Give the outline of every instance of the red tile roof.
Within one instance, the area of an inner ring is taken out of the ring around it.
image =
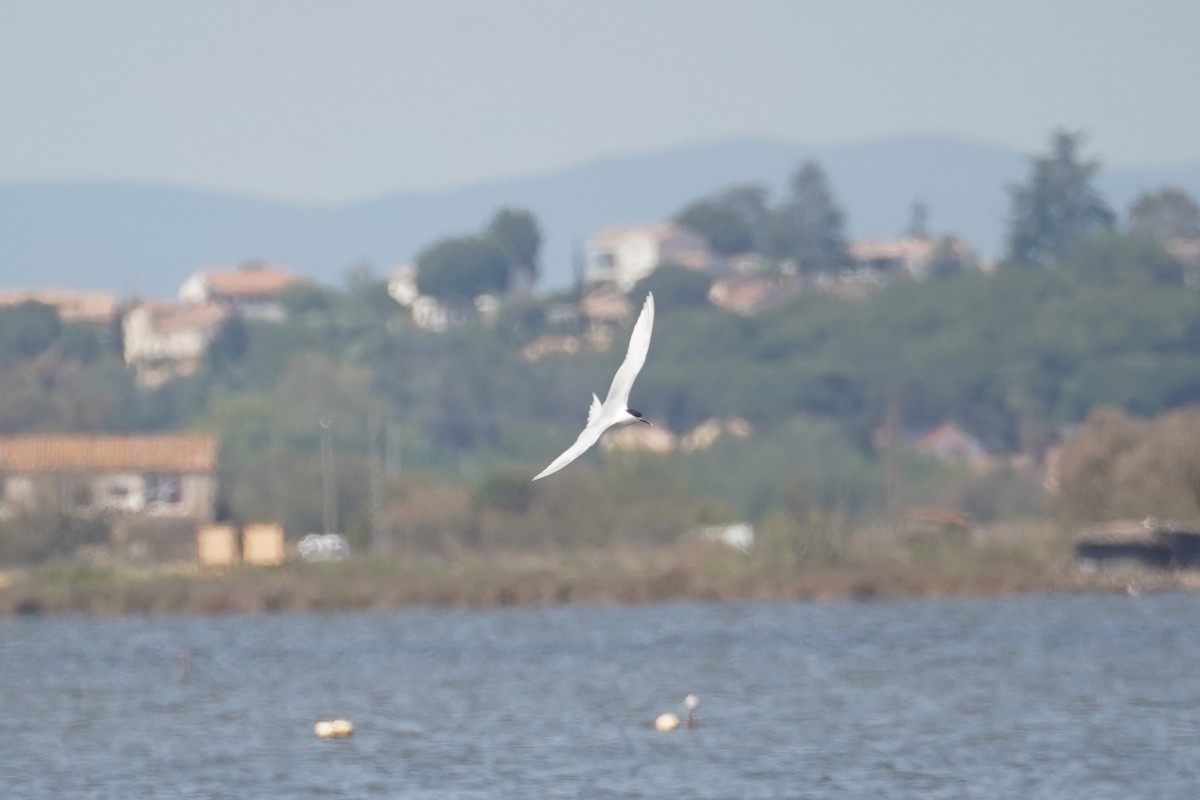
[[[205,434],[184,433],[174,434],[131,436],[102,436],[66,435],[29,436],[0,439],[0,472],[11,474],[122,471],[189,473],[212,473],[217,467],[217,442],[215,437]]]
[[[201,273],[203,282],[212,295],[232,297],[241,296],[249,296],[276,295],[296,283],[298,279],[295,275],[283,268],[266,264],[252,264],[241,267],[209,269]]]
[[[215,303],[184,304],[167,301],[149,301],[138,306],[133,310],[147,314],[147,331],[161,335],[165,335],[183,331],[206,330],[214,329],[231,314],[227,309]]]
[[[9,306],[31,301],[51,306],[57,309],[60,317],[64,322],[80,322],[96,324],[104,324],[112,321],[117,314],[118,302],[111,293],[96,291],[79,291],[55,288],[41,288],[39,289],[0,289],[0,306]]]

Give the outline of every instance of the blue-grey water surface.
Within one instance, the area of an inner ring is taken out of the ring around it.
[[[374,613],[101,619],[71,617],[0,620],[0,797],[9,798],[724,798],[1188,798],[1200,796],[1200,596],[1168,594],[1137,597],[1097,595],[813,604],[686,604],[628,608],[591,607],[467,612],[419,610]],[[686,692],[700,696],[699,728],[663,734],[652,729],[657,713],[681,710]],[[349,717],[358,729],[346,740],[318,740],[313,723],[331,717]],[[184,677],[179,654],[190,653],[190,673]]]

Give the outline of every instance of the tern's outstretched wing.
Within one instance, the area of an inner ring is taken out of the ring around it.
[[[598,397],[593,392],[593,399],[589,411],[587,419],[587,426],[591,425],[601,410],[601,403]]]
[[[572,446],[559,456],[547,467],[532,479],[537,480],[558,471],[576,459],[598,441],[606,426],[598,424],[589,424],[581,433]]]
[[[630,392],[634,381],[644,364],[648,351],[654,320],[654,302],[652,293],[649,293],[634,327],[625,359],[616,372],[605,400],[605,406],[614,403],[624,410],[627,405]]]

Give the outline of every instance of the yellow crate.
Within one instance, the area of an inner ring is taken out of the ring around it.
[[[273,566],[282,564],[286,558],[285,541],[283,527],[277,523],[248,524],[243,531],[243,545],[242,558],[245,563],[254,565]]]
[[[201,566],[227,566],[237,563],[239,555],[237,544],[237,536],[235,528],[230,525],[203,525],[198,532],[198,559]]]

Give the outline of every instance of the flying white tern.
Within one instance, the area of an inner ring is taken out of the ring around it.
[[[537,480],[560,470],[576,459],[598,441],[601,435],[609,428],[639,422],[650,424],[640,412],[627,406],[632,385],[643,366],[648,352],[654,318],[654,303],[652,293],[648,294],[632,333],[627,353],[616,373],[603,404],[594,393],[588,416],[587,424],[574,443],[532,480]]]

